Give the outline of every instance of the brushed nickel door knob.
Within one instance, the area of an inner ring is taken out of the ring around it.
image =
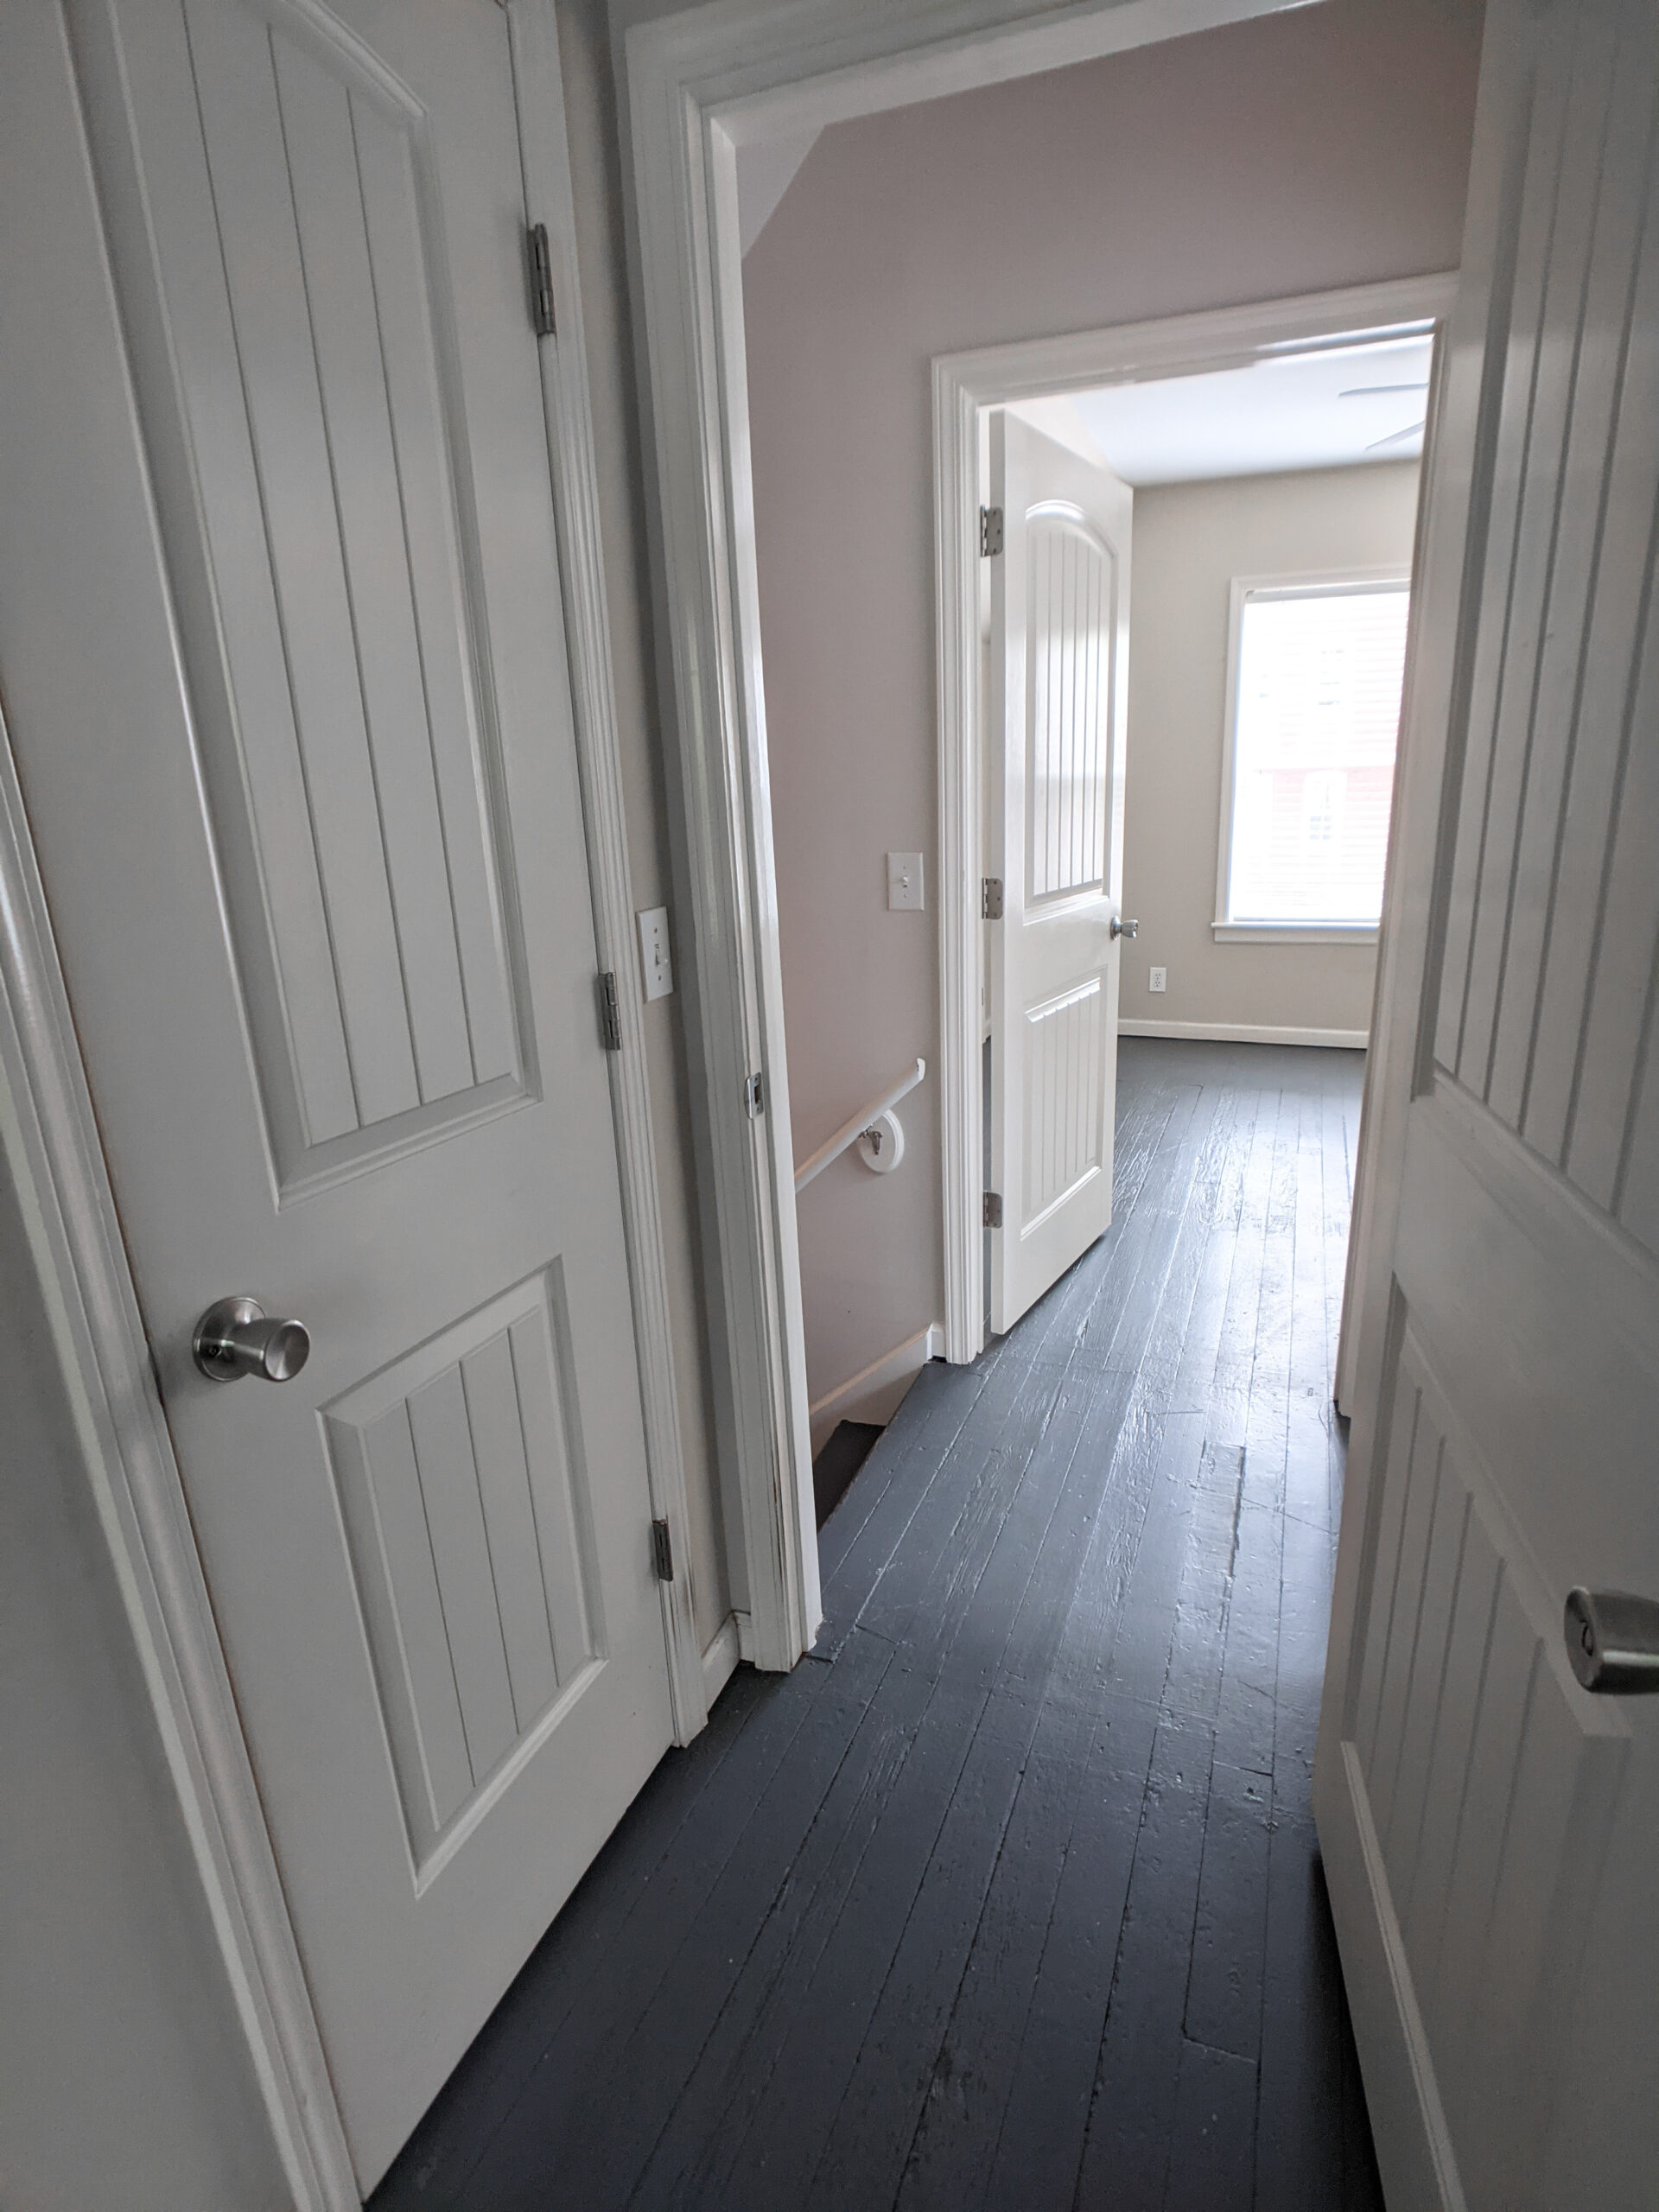
[[[203,1313],[194,1332],[193,1349],[196,1368],[210,1380],[230,1382],[248,1375],[278,1382],[292,1379],[305,1366],[310,1350],[309,1332],[298,1319],[268,1318],[257,1302],[245,1296],[234,1296],[218,1300]]]
[[[1659,1602],[1627,1593],[1574,1589],[1569,1592],[1565,1606],[1564,1630],[1567,1649],[1576,1676],[1586,1689],[1605,1694],[1659,1694]]]
[[[1125,919],[1115,915],[1110,921],[1109,934],[1113,939],[1120,938],[1133,939],[1138,936],[1138,918]]]

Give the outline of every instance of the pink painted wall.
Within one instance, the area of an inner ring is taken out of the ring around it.
[[[938,1141],[935,731],[930,359],[948,350],[1442,270],[1459,261],[1481,16],[1463,0],[1324,0],[1322,3],[1004,86],[835,125],[823,134],[745,263],[745,295],[763,637],[795,1153],[799,1159],[919,1052],[930,1059],[929,1082],[902,1109],[909,1151],[897,1174],[878,1179],[848,1155],[802,1195],[800,1228],[810,1386],[817,1398],[943,1314]],[[918,848],[928,856],[927,912],[886,911],[884,853]]]

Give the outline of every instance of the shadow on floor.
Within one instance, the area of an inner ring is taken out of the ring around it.
[[[839,1422],[812,1463],[817,1526],[821,1531],[883,1433],[882,1425],[845,1421]]]

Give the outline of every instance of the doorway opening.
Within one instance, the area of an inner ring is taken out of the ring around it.
[[[868,791],[892,791],[888,818],[823,894],[831,921],[868,898],[920,849],[922,905],[900,912],[927,1020],[885,1033],[868,1001],[836,1065],[844,1092],[801,1136],[801,1149],[917,1058],[929,1058],[938,1117],[918,1103],[906,1165],[888,1187],[933,1185],[928,1302],[879,1332],[875,1298],[861,1299],[871,1352],[938,1343],[948,1361],[972,1358],[981,1337],[982,1218],[960,1203],[975,1185],[980,1116],[953,1071],[979,1027],[976,946],[938,908],[940,890],[979,878],[978,825],[971,798],[940,788],[929,738],[964,696],[957,670],[933,663],[926,585],[956,540],[928,542],[925,385],[930,359],[974,337],[1101,324],[1294,292],[1299,274],[1363,287],[1393,271],[1448,268],[1460,238],[1479,28],[1416,0],[1386,18],[1352,4],[1305,10],[1221,0],[1194,10],[1146,4],[997,17],[995,35],[846,4],[632,23],[623,36],[640,354],[655,487],[658,594],[681,789],[677,868],[696,948],[689,997],[703,1084],[697,1108],[715,1322],[714,1384],[755,1659],[785,1666],[810,1644],[820,1608],[812,1521],[810,1324],[803,1308],[791,1094],[813,1027],[793,1020],[786,1050],[779,910],[785,887],[804,880],[777,846],[768,707],[814,696],[814,683],[781,668],[775,603],[810,610],[822,670],[856,671],[867,694],[817,736],[817,758],[872,741]],[[815,339],[784,385],[785,449],[826,458],[847,396],[876,397],[880,430],[860,449],[860,494],[831,467],[802,523],[824,554],[812,569],[762,555],[765,438],[753,271],[768,258],[795,284],[779,327]],[[821,241],[841,258],[809,286],[809,254],[779,251],[803,191],[793,183],[744,264],[743,165],[790,139],[807,143],[802,180],[834,156],[855,191]],[[855,576],[880,580],[890,614],[917,599],[900,669],[885,660],[865,622],[837,623],[836,600]],[[1049,160],[1062,146],[1133,160],[1120,182],[1057,194]],[[947,227],[948,252],[899,246],[894,196],[921,188]],[[979,488],[950,458],[971,422],[949,429],[945,470],[964,486],[950,519],[967,524]],[[880,172],[864,157],[901,109],[906,147]],[[1036,109],[1088,77],[1062,133],[1045,130]],[[849,1000],[883,971],[876,953],[836,965]],[[1017,99],[1019,128],[995,131],[968,106]],[[867,341],[886,347],[900,376],[878,395]],[[760,1073],[769,1109],[736,1114]],[[998,239],[1008,282],[989,277],[985,244]],[[1102,225],[1100,210],[1134,202],[1136,221]],[[1037,298],[1052,302],[1010,321],[1009,300]],[[1425,72],[1423,41],[1440,41],[1446,67]],[[940,1041],[937,1069],[914,1031],[927,1025]],[[1088,242],[1086,277],[1059,243]],[[1086,365],[1089,383],[1118,372],[1111,359]],[[1314,162],[1288,152],[1313,132]],[[973,610],[953,651],[971,650]]]
[[[1403,672],[1415,516],[1439,327],[1452,281],[1435,278],[983,351],[934,363],[939,598],[943,1093],[947,1232],[945,1336],[952,1357],[970,1357],[1046,1290],[1109,1219],[1117,1036],[1363,1048],[1369,1025]]]

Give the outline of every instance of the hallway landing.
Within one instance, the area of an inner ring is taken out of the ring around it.
[[[669,1754],[372,2200],[375,2212],[607,2212],[625,2207],[771,2212],[1113,2207],[1113,2212],[1380,2212],[1381,2201],[1308,1802],[1344,1453],[1331,1396],[1363,1060],[1350,1052],[1123,1040],[1113,1228],[1034,1310],[970,1369],[927,1368],[821,1534],[826,1623],[815,1653],[786,1678],[739,1671],[696,1745]]]

